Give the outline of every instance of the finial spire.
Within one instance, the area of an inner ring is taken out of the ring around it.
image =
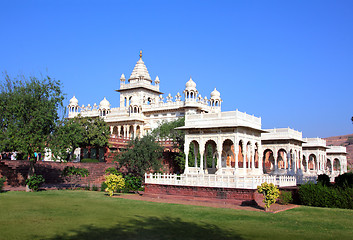
[[[142,56],[142,50],[140,50],[140,56],[139,54],[141,60]]]

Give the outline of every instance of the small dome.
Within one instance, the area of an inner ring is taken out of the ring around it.
[[[70,100],[70,101],[69,105],[72,106],[78,106],[78,101],[74,95]]]
[[[122,74],[120,79],[121,81],[125,81],[125,76],[126,75]]]
[[[99,107],[101,109],[110,109],[110,104],[108,100],[104,97],[104,99],[100,102]]]
[[[216,87],[211,93],[211,99],[220,99],[220,92],[216,90]]]
[[[190,76],[190,80],[186,83],[185,88],[187,90],[196,90],[196,84],[192,79]]]

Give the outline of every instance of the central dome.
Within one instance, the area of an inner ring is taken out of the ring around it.
[[[140,79],[138,78],[143,77],[144,80],[148,80],[148,81],[152,82],[151,78],[148,72],[147,68],[144,63],[142,59],[142,54],[140,51],[140,58],[136,64],[133,70],[129,79],[129,81],[133,79]]]

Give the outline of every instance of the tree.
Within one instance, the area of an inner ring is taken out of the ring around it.
[[[155,140],[153,136],[147,135],[140,139],[137,138],[130,141],[126,149],[122,149],[122,153],[115,155],[115,160],[118,161],[121,167],[125,167],[128,171],[136,176],[142,177],[146,171],[150,171],[151,170],[156,171],[160,171],[161,167],[161,160],[163,149]]]
[[[32,156],[35,151],[44,153],[44,149],[47,145],[49,137],[52,134],[59,119],[58,109],[63,107],[64,94],[61,89],[61,84],[59,80],[52,79],[48,76],[40,79],[32,76],[28,78],[22,76],[12,79],[5,73],[0,85],[0,151],[17,151],[24,156]],[[34,164],[36,160],[31,158],[31,162],[28,174],[29,179],[34,173]],[[27,191],[29,191],[28,184]]]
[[[157,128],[152,131],[152,136],[153,136],[157,139],[163,139],[167,138],[173,140],[174,142],[174,148],[178,150],[171,153],[171,157],[175,163],[179,166],[180,170],[184,170],[185,164],[184,143],[185,145],[185,135],[184,131],[175,129],[178,127],[184,126],[185,124],[185,118],[183,117],[174,121],[168,122],[164,122]]]
[[[43,152],[48,142],[48,138],[55,128],[56,124],[59,120],[58,110],[63,106],[64,95],[61,89],[61,84],[59,80],[52,79],[48,76],[41,79],[31,76],[28,79],[21,75],[19,78],[11,79],[8,74],[4,74],[4,78],[0,85],[0,151],[18,151],[26,156],[28,155],[32,156],[35,151]]]
[[[84,148],[89,146],[96,147],[103,147],[107,145],[110,136],[109,127],[103,119],[99,118],[86,118],[78,116],[74,118],[64,120],[60,123],[52,136],[52,141],[51,148],[55,156],[57,156],[61,159],[69,160],[73,158],[73,154],[75,149],[79,147]]]

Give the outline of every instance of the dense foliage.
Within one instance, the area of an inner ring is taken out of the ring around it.
[[[349,187],[345,188],[339,187],[331,187],[323,185],[320,183],[316,184],[312,183],[306,183],[308,184],[301,185],[299,189],[299,196],[300,200],[303,205],[319,207],[340,208],[344,208],[353,209],[353,188]]]
[[[79,147],[84,148],[89,146],[96,147],[103,147],[107,145],[110,136],[109,127],[103,119],[99,118],[86,118],[78,116],[78,117],[63,120],[57,127],[52,137],[52,141],[51,148],[55,156],[59,157],[60,159],[67,160],[72,159],[76,156],[73,156],[74,150]]]
[[[280,192],[278,188],[272,183],[269,184],[266,182],[257,187],[258,192],[263,194],[264,195],[264,199],[263,201],[265,204],[265,208],[268,209],[274,203],[275,203],[279,196]]]
[[[47,76],[40,79],[32,76],[28,78],[21,76],[12,80],[7,74],[4,74],[4,78],[1,82],[0,87],[0,151],[17,151],[25,157],[28,155],[33,156],[34,151],[43,152],[48,142],[48,138],[52,134],[59,119],[58,110],[63,107],[64,95],[61,90],[61,85],[60,81],[54,80]]]
[[[6,180],[6,179],[7,178],[3,177],[1,178],[0,179],[0,192],[2,192],[4,185],[4,184]]]
[[[107,176],[105,176],[106,181],[105,182],[105,183],[107,187],[106,187],[105,191],[108,192],[109,196],[113,196],[114,192],[124,189],[125,185],[125,181],[123,177],[120,175],[111,174]]]
[[[320,174],[319,176],[318,174],[317,182],[322,184],[323,185],[327,186],[331,186],[330,179],[330,177],[328,175],[324,174]]]
[[[105,173],[109,175],[110,174],[118,175],[122,175],[117,169],[113,167],[110,167],[106,169],[105,172]]]
[[[85,163],[97,163],[100,161],[98,159],[86,158],[83,159],[82,158],[80,162]]]
[[[39,190],[40,186],[45,182],[45,180],[42,175],[39,175],[33,174],[30,178],[26,179],[26,185],[28,185],[29,189],[30,189],[35,192]]]
[[[161,160],[163,149],[155,139],[151,135],[147,135],[140,139],[137,138],[130,141],[126,149],[123,149],[121,153],[115,156],[115,160],[118,161],[121,167],[125,167],[128,171],[130,173],[136,176],[143,177],[144,173],[148,171],[160,171],[161,167]]]
[[[281,204],[286,205],[290,203],[292,203],[293,199],[292,196],[292,192],[290,191],[280,191],[280,196],[279,194],[278,202]]]
[[[344,188],[347,187],[353,188],[353,173],[351,172],[347,173],[345,173],[340,175],[335,178],[335,182],[336,186]]]
[[[129,174],[124,177],[125,181],[125,191],[129,192],[134,191],[132,192],[144,190],[142,188],[142,178],[139,176],[135,176],[131,174]]]
[[[185,166],[185,156],[184,151],[185,135],[184,131],[175,129],[175,128],[180,127],[185,125],[185,118],[183,117],[174,121],[168,122],[164,122],[157,128],[153,130],[151,135],[157,139],[169,139],[173,141],[174,143],[174,148],[178,150],[171,152],[170,156],[172,159],[180,169],[181,171],[184,170]]]

